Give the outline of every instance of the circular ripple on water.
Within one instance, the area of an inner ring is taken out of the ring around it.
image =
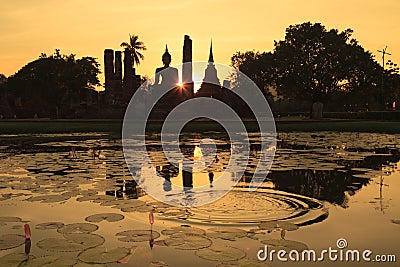
[[[284,192],[271,189],[259,189],[255,192],[250,192],[244,188],[238,188],[230,192],[220,199],[208,205],[190,209],[190,215],[186,220],[201,223],[208,223],[238,225],[249,224],[247,225],[257,224],[262,221],[283,220],[291,222],[301,226],[308,225],[322,221],[328,217],[328,210],[323,203],[315,199],[304,196]]]

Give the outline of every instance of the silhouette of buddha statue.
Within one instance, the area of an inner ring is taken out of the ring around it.
[[[157,86],[161,86],[162,88],[167,90],[176,87],[179,81],[178,73],[178,69],[173,67],[170,67],[171,59],[171,55],[169,54],[167,46],[165,52],[162,56],[162,61],[164,65],[165,66],[156,69],[155,80],[154,85]]]

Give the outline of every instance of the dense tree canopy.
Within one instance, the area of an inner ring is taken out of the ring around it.
[[[322,25],[318,23],[314,24],[309,22],[291,26],[286,29],[285,40],[275,41],[275,47],[272,53],[266,52],[262,53],[250,51],[244,53],[238,52],[231,58],[232,66],[238,68],[256,82],[259,87],[264,89],[273,88],[279,96],[288,99],[304,100],[311,102],[319,101],[324,102],[331,100],[333,96],[345,98],[353,97],[352,101],[363,103],[370,101],[382,104],[390,98],[388,91],[382,91],[381,84],[383,69],[375,60],[370,52],[365,50],[352,36],[353,31],[349,28],[341,32],[335,29],[328,30]],[[392,88],[396,76],[386,74],[387,86],[390,80]]]
[[[100,85],[98,74],[100,73],[99,64],[95,58],[87,57],[76,59],[74,55],[61,55],[59,50],[56,50],[54,54],[50,56],[42,53],[38,59],[29,63],[21,69],[15,74],[8,78],[7,88],[9,93],[15,97],[20,98],[20,102],[26,110],[30,110],[43,116],[58,116],[62,110],[66,111],[79,105],[85,98],[88,91],[93,91],[94,87]]]

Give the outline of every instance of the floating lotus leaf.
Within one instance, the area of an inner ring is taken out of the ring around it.
[[[105,241],[105,240],[102,236],[95,234],[89,233],[91,234],[65,234],[64,237],[68,240],[72,241],[79,244],[84,248],[89,248],[96,247],[102,245]]]
[[[129,230],[121,232],[120,232],[115,235],[118,236],[124,236],[120,238],[117,239],[124,242],[139,242],[148,241],[150,238],[150,234],[151,234],[153,239],[156,239],[160,237],[160,233],[156,232],[158,231],[142,230]]]
[[[130,254],[130,250],[126,248],[118,248],[112,249],[110,250],[103,247],[98,247],[94,248],[91,248],[86,250],[81,253],[80,253],[78,257],[80,261],[82,261],[86,263],[90,263],[101,264],[117,262],[125,257]]]
[[[390,221],[392,222],[392,223],[400,225],[400,219],[394,219]]]
[[[71,224],[65,225],[61,228],[59,228],[56,230],[60,233],[64,234],[81,233],[90,233],[96,231],[98,228],[98,226],[94,224],[88,223],[75,223]]]
[[[145,205],[141,206],[135,207],[128,207],[130,208],[124,207],[126,208],[121,208],[121,211],[124,212],[147,212],[152,211],[155,209],[151,206]]]
[[[201,258],[208,260],[217,261],[235,261],[243,258],[247,255],[246,254],[245,252],[237,248],[226,246],[222,246],[214,245],[212,246],[207,248],[201,249],[196,251],[195,254]]]
[[[249,259],[242,259],[238,262],[238,266],[241,267],[270,267],[270,265],[268,265],[264,262],[261,262],[257,260]]]
[[[19,267],[38,267],[47,266],[45,265],[51,266],[51,264],[55,264],[55,263],[58,259],[58,257],[53,255],[51,256],[47,256],[36,258],[29,258],[28,261],[26,261],[19,265]]]
[[[58,258],[55,262],[48,264],[43,265],[40,267],[55,267],[53,266],[62,267],[70,267],[76,264],[77,263],[77,259],[75,258]]]
[[[216,228],[211,228],[207,230],[209,231],[207,234],[208,237],[215,238],[219,238],[221,239],[234,241],[238,238],[241,238],[247,236],[247,232],[241,229],[235,228],[231,228],[225,227],[227,228],[221,227],[214,227]]]
[[[22,220],[21,218],[17,217],[0,217],[0,222],[6,222],[4,223],[11,222],[21,222]]]
[[[110,222],[114,222],[122,220],[125,218],[123,215],[115,213],[103,213],[101,214],[96,214],[86,217],[85,220],[89,222],[96,222],[96,223],[100,222],[104,220]]]
[[[102,264],[90,264],[82,262],[78,262],[77,264],[73,265],[73,267],[107,267],[106,265]]]
[[[218,267],[236,267],[240,266],[238,264],[223,262],[219,263],[215,266]]]
[[[261,222],[259,226],[260,229],[272,231],[278,229],[286,230],[289,231],[293,231],[298,229],[299,227],[295,224],[289,222],[283,221],[279,221],[275,220],[273,221]]]
[[[169,229],[162,230],[162,234],[166,235],[170,235],[180,233],[194,235],[204,235],[205,233],[206,232],[202,229],[194,227],[192,227],[188,225],[180,225],[182,226],[174,227],[173,227]]]
[[[59,194],[55,195],[47,195],[31,197],[26,200],[32,202],[36,201],[40,201],[44,203],[53,203],[65,201],[69,199],[70,198],[69,196],[65,196]]]
[[[75,199],[80,202],[87,201],[92,201],[98,203],[99,203],[107,201],[115,200],[115,198],[114,196],[104,195],[88,195],[90,196],[85,196]]]
[[[0,236],[0,250],[4,250],[17,247],[25,243],[25,236],[14,234],[6,234]]]
[[[73,265],[73,267],[107,267],[106,265],[102,264],[90,264],[82,262],[78,262],[77,264]]]
[[[162,261],[153,261],[155,262],[151,262],[149,266],[150,267],[166,267],[170,266],[166,263]]]
[[[201,235],[194,235],[181,233],[177,233],[171,235],[163,241],[168,246],[184,250],[196,250],[209,247],[212,243],[212,241],[206,237]]]
[[[293,250],[302,251],[308,249],[308,246],[305,244],[297,241],[280,239],[266,239],[259,241],[262,243],[270,246],[274,249],[278,251],[279,250],[283,250],[288,251]]]
[[[264,262],[261,262],[257,260],[249,259],[246,258],[239,260],[238,263],[232,263],[222,262],[216,265],[216,267],[270,267],[270,265],[268,265]]]
[[[166,210],[162,213],[162,216],[174,218],[187,218],[188,216],[188,211],[187,213],[186,209],[170,208]]]
[[[146,205],[146,203],[140,200],[137,200],[133,199],[131,200],[111,200],[103,202],[99,205],[104,206],[112,206],[118,208],[132,207],[136,207]]]
[[[64,225],[64,223],[60,222],[45,222],[47,223],[43,223],[36,225],[36,227],[35,228],[39,230],[57,229],[63,227]]]
[[[55,266],[60,267],[69,267],[75,264],[77,261],[76,259],[68,258],[60,258],[56,256],[53,255],[47,256],[36,258],[31,258],[30,256],[29,260],[24,262],[17,267],[51,267]]]
[[[12,254],[8,254],[0,258],[0,266],[14,267],[18,267],[23,261],[27,260],[29,256],[27,254],[23,253],[10,253]]]
[[[68,252],[79,251],[83,249],[84,248],[82,245],[71,240],[68,240],[64,238],[48,238],[38,241],[37,246],[43,250],[61,252]]]

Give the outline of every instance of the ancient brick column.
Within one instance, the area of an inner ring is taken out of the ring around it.
[[[123,97],[122,86],[122,60],[121,51],[115,51],[114,73],[113,90],[114,88],[114,102],[118,104],[120,104]]]
[[[108,104],[113,102],[114,92],[113,88],[114,74],[114,51],[111,49],[105,49],[104,52],[104,64],[105,84],[105,93],[106,97],[105,102]]]
[[[124,72],[123,83],[124,91],[132,91],[133,81],[133,60],[130,53],[129,49],[125,48],[124,53]]]
[[[194,93],[194,87],[192,75],[192,41],[188,35],[184,36],[183,57],[182,77],[182,81],[184,88],[188,95],[188,98],[193,97]]]

